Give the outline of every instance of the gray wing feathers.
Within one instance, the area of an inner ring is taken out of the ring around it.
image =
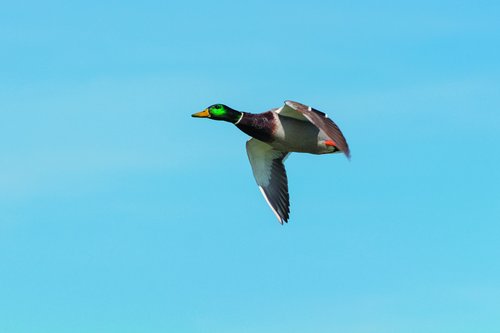
[[[306,118],[309,121],[322,130],[336,143],[338,149],[339,149],[350,159],[350,152],[349,147],[346,140],[338,126],[324,113],[320,111],[300,103],[286,100],[284,107],[280,110],[282,115],[289,116],[289,114],[294,114],[287,108],[290,108],[296,111]]]
[[[264,197],[278,219],[280,223],[287,222],[289,217],[289,197],[287,177],[285,168],[283,162],[288,153],[275,150],[269,145],[256,139],[250,139],[247,143],[247,152],[255,179]]]
[[[289,197],[287,177],[283,162],[284,156],[283,157],[273,160],[271,174],[270,184],[265,187],[260,186],[269,204],[276,214],[281,223],[288,221],[289,215]]]

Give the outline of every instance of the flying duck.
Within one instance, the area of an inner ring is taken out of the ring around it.
[[[289,199],[288,184],[284,161],[291,152],[318,154],[344,153],[350,159],[350,152],[347,142],[339,128],[325,113],[300,103],[287,100],[283,106],[258,114],[254,114],[235,110],[223,104],[214,104],[202,111],[192,115],[192,117],[205,118],[230,122],[242,131],[252,137],[246,142],[246,149],[255,179],[263,196],[281,224],[289,220]]]

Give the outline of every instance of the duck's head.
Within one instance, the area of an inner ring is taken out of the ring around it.
[[[192,114],[192,117],[205,118],[209,118],[215,120],[220,120],[229,122],[234,123],[238,122],[242,116],[242,112],[237,111],[223,104],[215,104],[210,106],[204,110],[200,112]]]

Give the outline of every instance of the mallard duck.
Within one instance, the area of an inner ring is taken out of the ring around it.
[[[318,154],[344,153],[350,159],[350,153],[348,145],[342,133],[338,127],[325,113],[300,103],[292,101],[285,101],[283,106],[258,114],[254,114],[235,110],[223,104],[214,104],[202,111],[192,115],[192,117],[205,118],[233,123],[239,129],[252,137],[246,144],[246,149],[256,182],[267,203],[271,208],[280,223],[288,222],[290,210],[288,184],[284,161],[291,152]]]

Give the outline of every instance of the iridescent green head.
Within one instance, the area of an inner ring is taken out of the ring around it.
[[[214,120],[218,120],[227,121],[232,123],[236,123],[242,116],[242,113],[231,108],[223,104],[215,104],[210,106],[204,110],[200,112],[193,114],[192,117],[209,118]]]

